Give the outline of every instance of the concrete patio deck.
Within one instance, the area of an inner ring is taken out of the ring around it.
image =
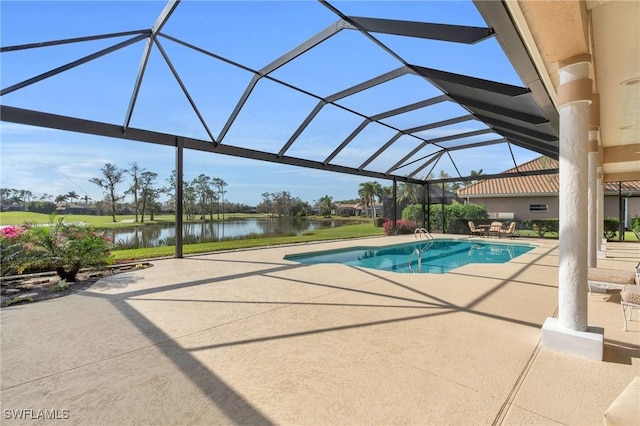
[[[599,362],[539,347],[541,324],[557,310],[557,241],[531,240],[540,247],[504,265],[468,265],[446,274],[399,274],[340,265],[302,265],[282,259],[287,254],[358,245],[378,246],[413,240],[411,235],[232,252],[185,258],[152,261],[154,267],[103,279],[88,290],[61,299],[1,309],[1,392],[2,424],[46,423],[42,420],[19,420],[17,416],[56,415],[58,424],[101,425],[146,424],[320,424],[327,425],[404,424],[602,424],[603,412],[634,377],[640,374],[640,323],[636,312],[627,332],[623,332],[619,296],[614,293],[589,295],[589,324],[605,328],[605,361]],[[608,244],[608,259],[598,259],[600,267],[632,269],[640,258],[639,244]]]

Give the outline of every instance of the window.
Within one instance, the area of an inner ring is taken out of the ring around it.
[[[548,205],[546,204],[530,204],[529,207],[529,211],[532,212],[548,212]]]

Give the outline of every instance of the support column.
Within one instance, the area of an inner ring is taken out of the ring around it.
[[[392,207],[393,207],[392,214],[392,235],[396,235],[397,229],[397,182],[396,178],[393,179],[392,188],[392,196],[393,200]]]
[[[427,191],[426,189],[427,195],[427,224],[426,228],[430,233],[431,231],[430,210],[431,206],[431,199],[430,195],[431,191],[429,182],[426,185]]]
[[[597,167],[597,223],[598,249],[597,258],[606,258],[606,239],[604,239],[604,191],[603,172],[602,167]]]
[[[594,269],[597,265],[598,233],[597,226],[597,174],[598,152],[598,131],[588,131],[589,142],[588,163],[588,199],[587,203],[588,211],[588,237],[587,266]]]
[[[591,101],[592,83],[589,78],[590,54],[570,59],[559,65],[560,85],[558,89],[558,101],[560,124],[559,178],[560,182],[559,199],[559,236],[558,319],[548,317],[542,329],[542,345],[563,351],[601,360],[603,347],[603,330],[587,327],[587,226],[588,220],[587,209],[589,105]]]
[[[426,201],[425,196],[426,198],[425,189],[425,185],[422,185],[422,205],[421,203],[422,211],[422,228],[426,229],[427,228],[426,223],[426,207],[425,205]]]
[[[184,139],[180,137],[176,137],[176,154],[175,158],[176,164],[175,199],[175,215],[176,219],[175,226],[175,258],[183,258],[183,161]]]

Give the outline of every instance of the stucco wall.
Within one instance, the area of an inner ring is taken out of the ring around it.
[[[558,218],[558,197],[552,197],[539,196],[541,197],[499,198],[470,198],[469,203],[484,205],[490,215],[498,213],[513,213],[515,219],[519,220],[532,219],[537,219]],[[530,204],[548,204],[548,212],[529,212]]]
[[[480,204],[485,206],[489,214],[513,212],[516,220],[536,219],[558,218],[559,204],[558,196],[537,196],[535,197],[518,197],[470,198],[469,202],[475,204]],[[606,195],[605,200],[604,213],[606,218],[619,218],[619,203],[617,195]],[[640,197],[630,197],[628,203],[628,218],[640,217]],[[548,204],[548,212],[530,212],[529,208],[531,204]]]

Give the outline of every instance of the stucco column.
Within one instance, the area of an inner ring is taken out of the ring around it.
[[[591,100],[592,84],[589,78],[590,56],[586,55],[579,58],[573,58],[560,66],[559,71],[560,85],[558,89],[558,98],[560,125],[560,143],[559,172],[560,187],[559,196],[559,314],[559,325],[564,328],[576,331],[587,331],[587,226],[588,220],[587,209],[589,104]]]
[[[597,175],[598,153],[598,131],[588,131],[589,142],[588,161],[588,199],[587,203],[588,213],[588,238],[587,261],[587,266],[594,269],[597,265],[597,252],[599,245],[598,241],[597,218]]]
[[[598,258],[605,258],[606,256],[605,249],[606,251],[606,246],[603,241],[605,241],[603,237],[604,233],[604,186],[602,166],[597,167],[597,224]]]

